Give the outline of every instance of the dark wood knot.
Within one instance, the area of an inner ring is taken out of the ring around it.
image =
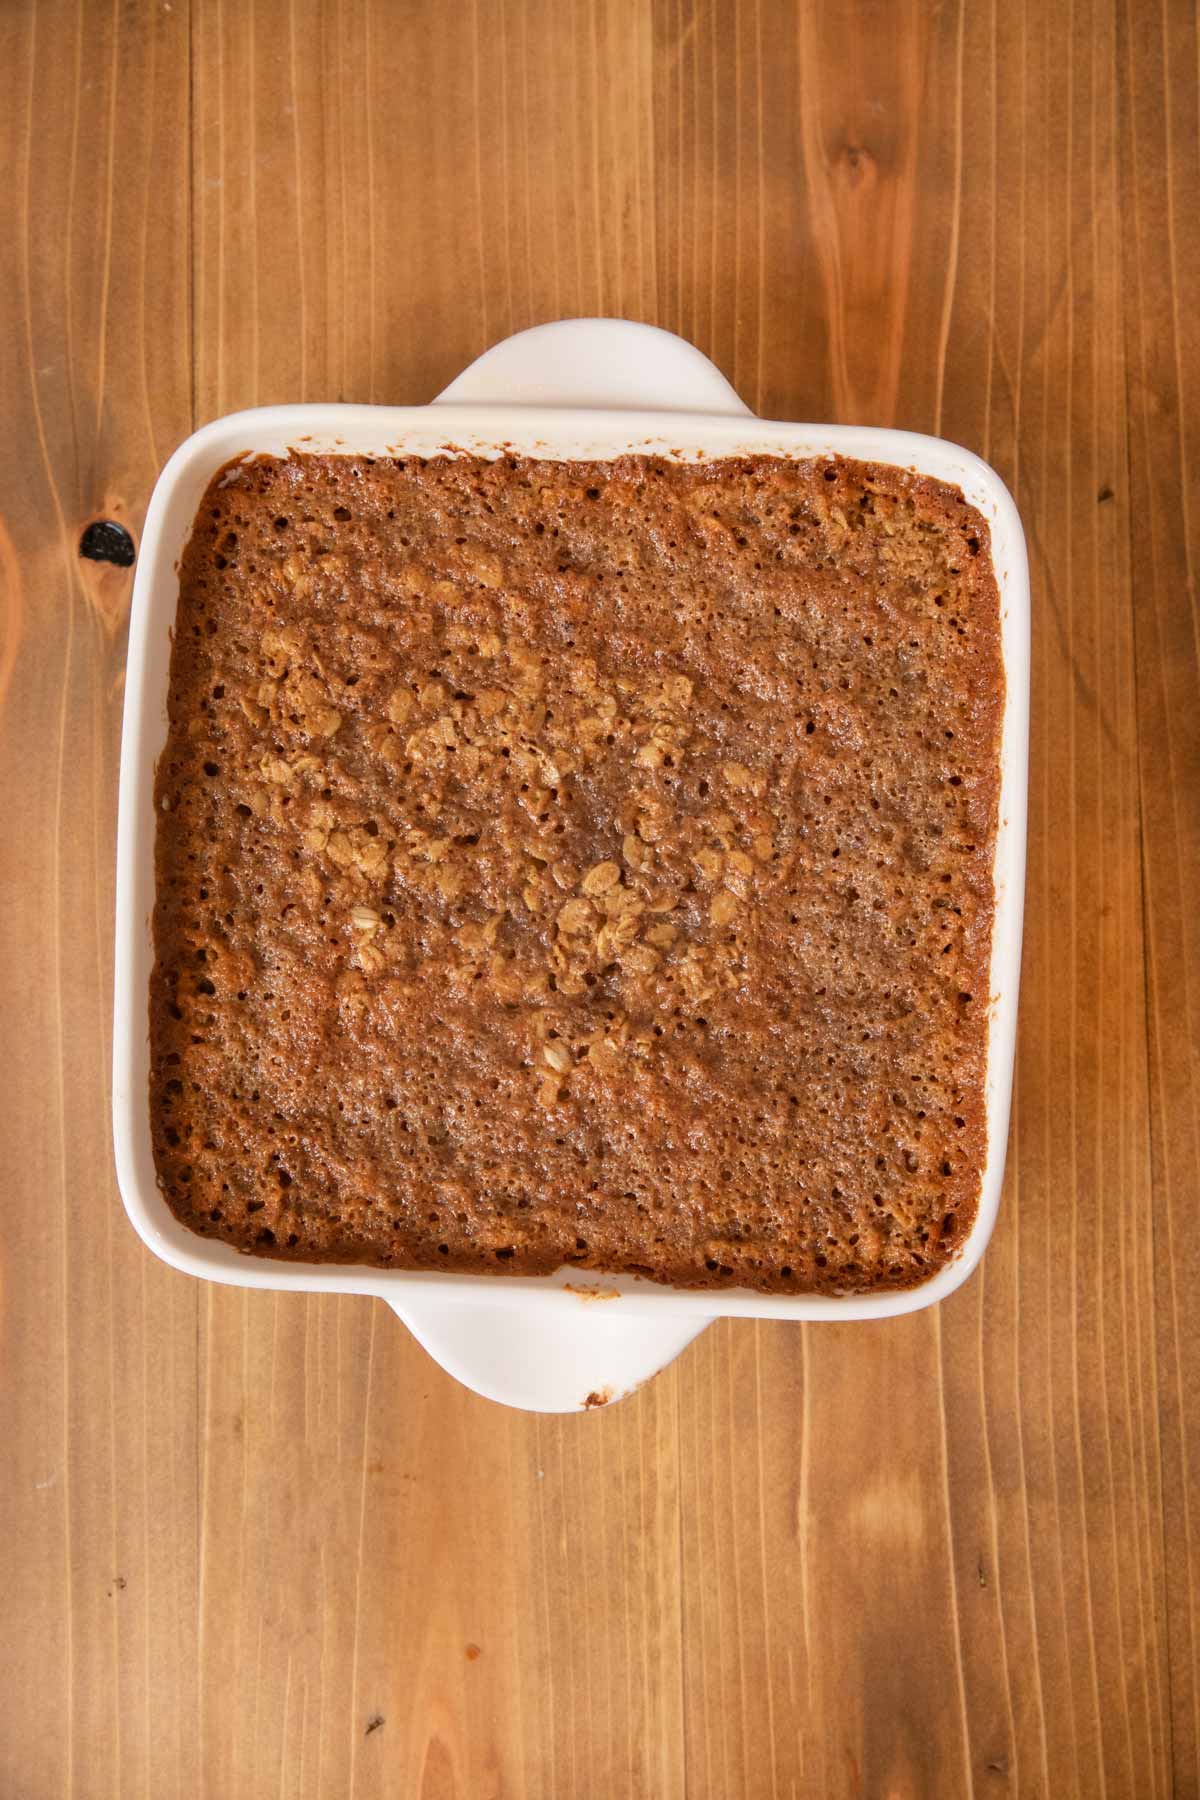
[[[89,560],[110,563],[123,568],[132,566],[136,556],[136,548],[130,532],[116,521],[104,519],[91,521],[83,531],[79,546],[79,555]]]

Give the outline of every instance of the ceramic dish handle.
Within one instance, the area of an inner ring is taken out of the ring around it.
[[[450,1302],[435,1295],[388,1297],[392,1307],[426,1350],[456,1380],[486,1398],[533,1412],[571,1412],[604,1405],[627,1395],[672,1361],[710,1322],[705,1316],[679,1315],[672,1307],[662,1320],[652,1318],[643,1310],[625,1315],[621,1296],[604,1298],[602,1287],[594,1299],[562,1292],[547,1305],[545,1296],[533,1296],[529,1305]]]
[[[699,350],[676,335],[654,327],[618,319],[586,318],[560,321],[528,329],[496,344],[471,364],[438,396],[435,404],[495,404],[680,412],[750,416],[747,408],[719,370]]]

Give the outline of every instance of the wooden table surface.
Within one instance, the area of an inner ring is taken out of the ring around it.
[[[1196,575],[1200,554],[1200,232],[1196,14],[1181,0],[577,0],[5,0],[0,371],[0,1042],[0,1797],[98,1797],[589,1796],[1154,1796],[1200,1792],[1200,1238],[1200,714]],[[678,330],[712,356],[752,406],[769,416],[894,424],[949,435],[989,457],[1016,493],[1032,551],[1035,662],[1027,931],[1016,1100],[1004,1213],[983,1269],[941,1309],[873,1327],[719,1323],[635,1399],[565,1420],[514,1414],[456,1387],[378,1301],[241,1294],[177,1276],[144,1252],[121,1212],[108,1126],[115,800],[130,572],[78,557],[80,531],[96,517],[140,527],[155,473],[196,423],[272,400],[424,401],[489,342],[532,323],[573,314],[621,314]]]

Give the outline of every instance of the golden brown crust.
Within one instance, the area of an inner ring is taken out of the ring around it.
[[[984,1081],[1003,667],[987,525],[953,488],[888,467],[761,458],[693,465],[630,456],[608,464],[453,458],[399,461],[298,456],[229,468],[210,485],[185,554],[170,681],[170,732],[159,767],[151,1113],[160,1185],[184,1223],[261,1255],[515,1273],[579,1266],[685,1284],[836,1293],[921,1282],[953,1255],[976,1211],[985,1146]]]

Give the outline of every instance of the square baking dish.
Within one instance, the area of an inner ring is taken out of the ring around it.
[[[175,452],[156,483],[147,514],[132,597],[119,789],[113,1095],[116,1166],[125,1208],[145,1244],[173,1268],[211,1280],[258,1289],[368,1294],[386,1299],[430,1353],[455,1377],[486,1397],[537,1411],[575,1410],[620,1397],[664,1366],[714,1317],[872,1320],[917,1310],[945,1298],[970,1276],[990,1239],[1000,1199],[1009,1117],[1020,963],[1026,824],[1029,672],[1029,587],[1024,537],[1013,501],[993,470],[970,452],[940,439],[896,431],[764,421],[749,412],[713,365],[688,343],[664,331],[618,320],[569,320],[523,332],[486,352],[428,407],[308,405],[266,408],[230,415],[200,429]],[[251,1257],[193,1233],[175,1219],[157,1186],[149,1130],[148,996],[153,957],[155,766],[166,739],[168,670],[181,555],[205,488],[217,469],[233,458],[295,451],[365,455],[515,454],[554,459],[607,459],[631,452],[689,460],[764,454],[807,458],[833,455],[900,466],[956,485],[990,523],[1005,676],[986,1089],[987,1147],[978,1215],[956,1258],[919,1287],[883,1293],[791,1297],[738,1290],[679,1291],[639,1278],[565,1269],[548,1276],[492,1276],[291,1263]]]

